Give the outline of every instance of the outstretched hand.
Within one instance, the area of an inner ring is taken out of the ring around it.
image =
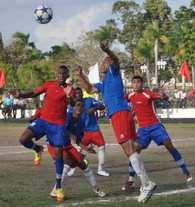
[[[106,41],[102,42],[104,41],[100,42],[100,48],[105,52],[109,50],[109,45],[108,41]]]
[[[80,65],[76,67],[75,72],[74,70],[75,75],[80,76],[82,73],[82,67]]]

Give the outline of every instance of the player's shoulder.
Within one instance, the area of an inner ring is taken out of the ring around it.
[[[146,98],[151,98],[152,91],[149,89],[144,89],[142,93]]]
[[[57,83],[57,81],[55,80],[49,80],[45,82],[44,85],[47,86],[53,85]]]
[[[127,97],[129,101],[131,98],[132,100],[132,96],[133,98],[136,94],[136,92],[130,92]]]

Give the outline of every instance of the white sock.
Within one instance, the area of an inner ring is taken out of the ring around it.
[[[96,187],[96,179],[94,175],[93,176],[93,171],[92,170],[89,166],[84,170],[83,171],[83,172],[86,178],[89,183],[93,188]]]
[[[141,159],[139,154],[137,152],[133,153],[129,158],[129,162],[130,161],[133,167],[133,168],[138,176],[139,176],[142,184],[142,186],[147,186],[150,181],[150,180],[148,176],[144,167],[144,165]]]
[[[134,182],[135,178],[133,176],[129,176],[128,181],[130,182]]]
[[[64,179],[67,175],[67,174],[71,169],[71,167],[69,165],[65,164],[64,165],[61,181],[62,180],[61,182],[63,183]]]
[[[105,144],[104,146],[100,146],[98,149],[98,171],[104,170],[103,169],[103,168],[105,161]]]

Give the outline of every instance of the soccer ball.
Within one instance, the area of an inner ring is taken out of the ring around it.
[[[41,5],[37,7],[34,11],[35,18],[37,22],[41,24],[45,24],[49,23],[52,19],[53,15],[53,13],[52,9],[43,5]]]

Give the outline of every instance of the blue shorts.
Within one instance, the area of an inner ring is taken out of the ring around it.
[[[65,125],[60,125],[48,123],[48,122],[42,119],[38,119],[36,120],[30,124],[28,128],[33,132],[37,140],[41,138],[45,135],[47,136],[48,141],[50,145],[57,147],[63,147],[71,143],[68,136],[65,131]]]
[[[159,124],[155,124],[144,128],[139,128],[137,133],[138,137],[137,139],[137,143],[143,145],[145,149],[146,148],[147,148],[151,142],[152,141],[154,141],[157,145],[161,145],[164,141],[170,140],[170,138],[164,126],[160,123]]]

